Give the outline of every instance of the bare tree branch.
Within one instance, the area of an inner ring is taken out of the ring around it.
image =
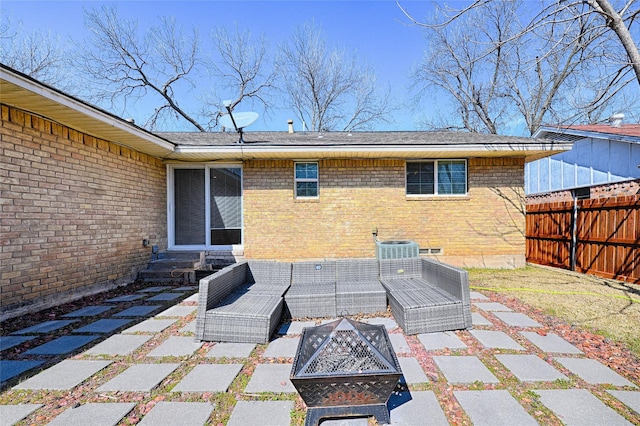
[[[292,107],[302,122],[305,129],[316,131],[327,131],[341,128],[346,131],[366,129],[379,122],[386,122],[390,109],[389,96],[378,92],[375,77],[370,69],[362,65],[356,56],[336,49],[332,50],[328,49],[320,31],[315,25],[307,23],[297,28],[289,43],[283,45],[280,50],[279,67],[282,73],[284,90],[288,96]]]

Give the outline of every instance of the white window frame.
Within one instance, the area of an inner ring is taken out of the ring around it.
[[[242,163],[230,163],[195,163],[183,164],[179,163],[171,164],[167,164],[167,235],[168,249],[178,251],[182,250],[186,251],[201,250],[222,250],[236,252],[241,252],[244,248],[244,196],[241,197],[241,225],[242,235],[241,244],[229,245],[211,245],[211,203],[210,170],[216,168],[238,168],[243,169]],[[205,174],[205,245],[175,245],[175,201],[174,196],[175,192],[174,169],[197,169],[204,170]],[[241,190],[244,195],[244,171],[242,171]]]
[[[298,160],[294,162],[294,168],[293,172],[294,176],[294,197],[297,199],[318,199],[320,195],[320,176],[319,161],[311,160]],[[317,178],[298,178],[296,173],[298,164],[315,164],[317,169]],[[297,192],[298,183],[303,183],[308,182],[316,183],[317,187],[317,196],[298,196],[298,190]]]
[[[407,160],[405,163],[405,197],[463,197],[468,195],[468,182],[469,176],[468,163],[467,159],[459,158],[431,159]],[[460,161],[464,162],[465,172],[464,193],[458,194],[440,194],[438,191],[438,162],[450,162],[452,161]],[[424,163],[426,162],[430,162],[434,164],[434,192],[431,194],[408,194],[407,169],[407,164],[412,163]]]

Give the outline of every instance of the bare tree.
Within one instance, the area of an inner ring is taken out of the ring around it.
[[[253,105],[257,104],[267,112],[272,108],[272,93],[275,89],[276,69],[274,64],[269,62],[268,43],[264,35],[255,41],[248,30],[240,30],[237,26],[232,33],[227,28],[221,27],[214,29],[211,36],[213,41],[215,57],[206,64],[217,84],[203,102],[205,108],[203,115],[209,117],[209,127],[217,126],[219,118],[225,112],[220,110],[220,99],[231,100],[230,109],[234,110],[241,102],[247,101]]]
[[[341,130],[345,131],[369,129],[376,123],[388,121],[388,115],[392,108],[389,99],[389,93],[380,93],[376,79],[372,70],[364,65],[355,55],[327,47],[320,30],[314,24],[308,23],[297,27],[289,43],[284,44],[280,50],[279,69],[282,73],[284,90],[287,94],[293,108],[306,129],[313,131]]]
[[[634,78],[629,62],[611,59],[620,54],[620,44],[614,42],[611,31],[601,22],[601,15],[593,13],[592,5],[575,2],[543,3],[541,8],[529,10],[530,2],[485,0],[475,0],[462,9],[437,8],[437,16],[428,22],[418,22],[404,9],[405,14],[428,32],[431,48],[414,74],[414,86],[422,93],[436,86],[452,101],[460,115],[429,122],[430,127],[464,129],[475,132],[499,133],[503,131],[506,124],[521,121],[532,134],[546,120],[572,122],[579,119],[597,120],[615,104],[619,104],[620,93]]]
[[[150,29],[143,38],[139,36],[137,22],[120,17],[115,8],[103,8],[86,12],[87,25],[92,34],[91,42],[81,46],[80,66],[84,74],[89,77],[94,85],[92,93],[94,99],[127,102],[141,98],[150,92],[156,96],[160,101],[146,124],[150,128],[155,128],[159,121],[167,115],[184,120],[201,132],[206,130],[191,113],[182,108],[178,99],[179,94],[184,95],[191,83],[189,78],[198,63],[199,36],[195,28],[186,38],[173,19],[161,18],[161,24]]]
[[[68,88],[66,73],[67,68],[64,59],[66,55],[57,37],[52,37],[50,33],[44,33],[38,30],[25,34],[21,25],[13,26],[9,15],[3,15],[0,21],[0,62],[8,66],[47,84],[53,85],[64,90]]]

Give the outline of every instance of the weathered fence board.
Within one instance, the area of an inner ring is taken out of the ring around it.
[[[553,266],[640,284],[640,195],[613,198],[589,199],[528,205],[526,218],[527,258],[529,262]]]

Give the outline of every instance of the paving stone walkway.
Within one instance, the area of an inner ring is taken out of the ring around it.
[[[288,377],[303,327],[317,325],[328,320],[283,323],[269,345],[201,342],[194,341],[194,324],[197,307],[197,287],[152,286],[107,300],[104,305],[87,306],[54,319],[0,337],[0,426],[16,424],[87,425],[139,424],[144,425],[189,425],[222,424],[237,426],[303,424],[304,406]],[[640,425],[640,384],[593,359],[587,358],[581,349],[554,332],[540,332],[545,325],[479,293],[472,292],[474,330],[405,336],[391,316],[369,318],[365,321],[386,326],[403,372],[401,383],[388,402],[393,426],[445,425],[463,422],[479,425],[536,425],[550,421],[571,425]],[[322,425],[365,426],[369,422],[359,419],[322,421]],[[452,406],[464,417],[450,418]],[[68,395],[75,395],[79,401],[66,405]],[[27,344],[29,350],[13,351]]]

